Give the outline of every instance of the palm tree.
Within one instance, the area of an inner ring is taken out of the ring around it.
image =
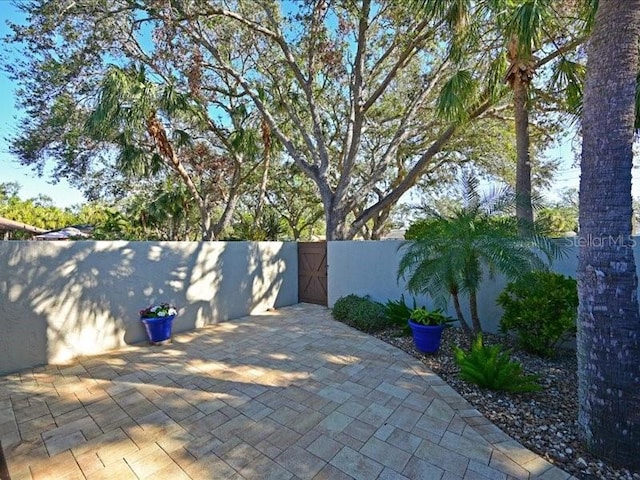
[[[483,198],[478,194],[478,182],[474,177],[464,179],[465,205],[455,209],[449,216],[435,215],[428,220],[415,241],[402,244],[405,252],[399,264],[398,277],[407,278],[407,289],[414,294],[426,294],[435,300],[438,306],[446,308],[449,298],[452,299],[457,318],[467,334],[480,333],[482,329],[477,306],[477,292],[486,271],[491,277],[498,273],[504,274],[509,279],[515,279],[524,273],[533,269],[545,269],[546,262],[533,251],[537,246],[545,255],[548,261],[562,253],[559,247],[531,230],[525,236],[518,233],[517,222],[506,214],[514,208],[516,196],[508,189],[493,193]],[[462,294],[468,295],[471,321],[471,327],[465,320],[459,299]]]
[[[581,64],[567,57],[585,42],[590,28],[593,9],[593,0],[582,0],[574,4],[565,5],[553,0],[528,0],[517,2],[510,0],[495,0],[484,2],[429,0],[413,0],[422,10],[424,14],[443,21],[451,32],[450,57],[459,67],[453,78],[472,69],[474,62],[491,64],[484,82],[486,89],[491,91],[494,100],[503,95],[497,83],[506,82],[513,93],[513,108],[516,137],[516,216],[520,221],[522,233],[526,233],[527,224],[533,224],[532,189],[529,124],[533,98],[538,97],[556,104],[561,104],[568,112],[575,112],[581,96],[583,68]],[[470,106],[459,105],[461,99],[469,98],[469,82],[447,83],[457,86],[454,92],[443,89],[439,110],[446,112],[456,111],[464,115]],[[549,64],[553,65],[545,87],[539,90],[532,86],[537,71]]]
[[[186,146],[192,142],[190,136],[183,130],[175,129],[175,139],[168,132],[162,120],[163,116],[167,118],[179,119],[188,116],[198,118],[201,112],[187,96],[176,91],[171,84],[162,90],[148,79],[145,69],[111,67],[103,81],[98,104],[87,121],[86,130],[95,140],[115,142],[119,149],[118,164],[122,170],[130,174],[147,175],[157,173],[165,166],[176,172],[193,196],[200,212],[202,237],[207,240],[212,238],[210,213],[205,199],[178,152],[180,146]]]
[[[156,83],[153,75],[148,74],[143,67],[122,68],[113,66],[106,74],[103,80],[98,101],[85,126],[86,133],[94,140],[111,143],[118,149],[117,168],[124,173],[143,178],[155,175],[163,170],[169,169],[176,174],[188,191],[199,212],[202,240],[215,240],[228,225],[238,200],[239,189],[243,182],[240,171],[245,159],[244,152],[234,146],[231,138],[241,130],[237,124],[231,133],[211,120],[199,97],[178,91],[177,87],[169,80]],[[223,204],[222,212],[217,222],[212,221],[212,203]],[[223,191],[221,185],[228,186],[227,191]]]
[[[579,427],[582,440],[593,453],[612,462],[637,470],[640,466],[638,451],[640,441],[640,315],[637,297],[638,284],[631,235],[632,215],[631,176],[633,155],[632,151],[637,74],[639,65],[638,44],[640,37],[640,0],[600,0],[588,52],[587,75],[583,112],[583,141],[579,205],[580,243],[578,274],[579,303],[577,344],[578,368]]]

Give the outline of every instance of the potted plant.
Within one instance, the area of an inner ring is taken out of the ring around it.
[[[176,308],[168,303],[163,303],[147,307],[139,312],[141,321],[144,325],[150,342],[154,344],[162,343],[170,339],[172,331],[172,323],[177,313]]]
[[[455,320],[443,314],[441,310],[428,311],[425,307],[412,309],[408,322],[412,331],[414,342],[416,349],[424,353],[434,353],[439,349],[441,341],[442,332],[447,324]]]

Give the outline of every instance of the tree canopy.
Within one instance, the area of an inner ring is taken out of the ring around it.
[[[323,208],[327,239],[350,238],[366,230],[377,236],[399,198],[418,182],[447,167],[494,157],[512,162],[504,141],[478,147],[480,132],[495,130],[509,110],[508,94],[496,70],[504,57],[485,62],[477,45],[466,69],[460,66],[443,18],[420,14],[402,2],[376,0],[279,2],[271,0],[195,2],[77,0],[58,2],[37,0],[17,5],[30,18],[26,25],[13,25],[9,44],[20,51],[19,61],[6,67],[21,86],[17,103],[26,113],[21,130],[12,142],[12,150],[23,162],[39,168],[53,159],[55,175],[66,177],[96,194],[112,185],[120,195],[134,186],[133,178],[173,176],[184,184],[198,206],[203,238],[218,238],[231,220],[239,198],[252,181],[266,191],[269,178],[268,160],[292,164],[312,181]],[[465,96],[451,95],[463,85]],[[261,193],[257,201],[263,206],[268,197]]]

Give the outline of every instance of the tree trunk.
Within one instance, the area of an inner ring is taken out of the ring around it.
[[[528,105],[528,84],[523,81],[519,78],[516,78],[513,84],[517,159],[516,172],[516,217],[519,222],[519,232],[527,231],[527,227],[533,224],[533,213],[531,195],[531,174],[529,128]]]
[[[471,321],[472,321],[473,332],[476,336],[477,334],[482,333],[482,329],[478,314],[477,299],[477,292],[473,289],[469,294],[469,300]]]
[[[268,183],[269,170],[270,164],[269,156],[265,154],[264,164],[264,168],[260,186],[258,198],[258,202],[255,210],[254,219],[254,224],[257,226],[260,222],[266,201],[266,195]]]
[[[254,217],[254,225],[258,227],[266,201],[266,195],[268,183],[270,164],[271,134],[269,126],[264,116],[261,124],[264,153],[263,154],[263,162],[264,164],[263,173],[260,186],[257,204]]]
[[[239,199],[241,179],[240,164],[242,160],[241,156],[236,163],[234,170],[232,185],[228,194],[224,210],[217,223],[211,227],[212,233],[212,240],[217,240],[231,222],[232,217],[234,213]]]
[[[457,292],[452,292],[451,294],[452,296],[454,307],[458,320],[466,335],[471,338],[472,336],[472,331],[465,319],[462,311],[459,299]]]
[[[335,195],[326,184],[318,184],[323,203],[326,225],[326,240],[328,241],[343,240],[348,239],[346,235],[346,212],[340,207]]]
[[[371,240],[380,240],[382,236],[385,232],[388,220],[391,212],[391,207],[387,208],[384,208],[373,217],[373,225],[371,231]]]
[[[345,233],[345,220],[344,216],[341,212],[333,210],[325,211],[326,227],[326,241],[346,240]]]
[[[581,438],[595,455],[633,470],[640,469],[640,414],[640,315],[637,299],[637,279],[631,232],[632,203],[631,190],[632,148],[635,107],[634,100],[638,67],[638,43],[640,36],[640,0],[600,0],[595,25],[589,47],[583,118],[583,143],[580,188],[580,244],[578,274],[579,306],[577,345],[578,367],[579,427]]]
[[[206,207],[203,202],[201,202],[199,198],[198,200],[198,207],[200,214],[200,218],[202,237],[202,241],[210,241],[215,240],[215,236],[211,228],[211,218],[209,210]]]
[[[529,125],[528,110],[528,89],[535,73],[536,64],[529,48],[525,48],[527,43],[521,44],[518,36],[514,35],[509,40],[507,52],[510,64],[505,79],[513,90],[514,104],[517,161],[516,168],[516,217],[518,221],[518,230],[520,234],[526,233],[533,222],[533,213],[531,197],[531,175]]]

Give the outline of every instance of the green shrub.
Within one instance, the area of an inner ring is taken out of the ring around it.
[[[503,351],[502,345],[484,346],[481,333],[474,340],[470,352],[465,352],[459,348],[455,347],[454,352],[456,362],[461,368],[459,375],[462,379],[476,384],[484,388],[516,393],[540,391],[541,387],[537,382],[538,377],[534,375],[524,375],[520,363],[511,360],[509,351]]]
[[[353,294],[340,298],[336,301],[332,310],[333,317],[337,320],[365,332],[374,332],[391,326],[385,315],[385,306],[378,302],[373,301],[368,297],[361,297]]]
[[[385,317],[389,323],[395,326],[406,326],[409,318],[412,312],[416,307],[415,298],[413,301],[413,308],[407,305],[403,294],[402,293],[400,300],[396,301],[388,300],[385,306]]]
[[[509,283],[503,292],[498,296],[497,303],[505,310],[500,325],[501,332],[515,331],[520,347],[526,350],[542,356],[550,356],[554,354],[556,345],[571,333],[575,332],[578,302],[577,285],[575,280],[552,272],[535,271],[527,274],[517,281]]]
[[[396,301],[388,300],[385,306],[385,316],[387,321],[390,325],[402,328],[401,336],[409,336],[413,334],[408,324],[408,320],[412,312],[416,307],[415,297],[413,300],[413,308],[407,305],[403,294],[402,293],[400,300]]]
[[[430,218],[426,219],[422,219],[414,221],[405,232],[404,236],[405,240],[417,240],[423,238],[428,230],[432,227],[434,223],[433,219]]]
[[[350,316],[350,312],[354,310],[354,305],[360,304],[363,298],[353,294],[343,297],[339,298],[335,303],[332,309],[332,314],[334,318],[339,321],[345,321]]]

